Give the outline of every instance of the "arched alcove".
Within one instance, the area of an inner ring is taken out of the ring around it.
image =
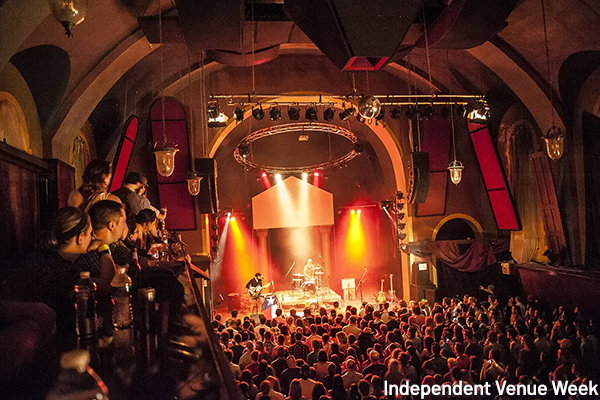
[[[0,140],[20,150],[31,153],[29,142],[29,137],[27,125],[24,113],[18,101],[10,93],[4,92],[0,92]]]

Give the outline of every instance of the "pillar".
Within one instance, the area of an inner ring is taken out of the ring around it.
[[[270,269],[268,265],[268,252],[267,245],[268,229],[256,229],[256,235],[258,239],[258,265],[255,266],[255,272],[261,272],[265,278],[265,282],[271,279],[272,275]]]
[[[322,257],[329,271],[327,272],[331,273],[332,268],[333,268],[331,260],[331,234],[332,226],[320,226],[321,241]]]

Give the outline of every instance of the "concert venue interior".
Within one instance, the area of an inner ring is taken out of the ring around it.
[[[490,291],[502,301],[514,296],[531,297],[552,307],[577,307],[597,314],[600,302],[600,213],[599,168],[600,7],[591,0],[554,1],[524,0],[491,1],[459,0],[361,1],[238,0],[218,2],[183,0],[101,0],[68,2],[86,17],[51,14],[57,0],[0,0],[0,226],[0,280],[9,278],[23,256],[34,251],[34,238],[51,224],[51,215],[69,204],[69,193],[82,186],[85,166],[94,159],[112,162],[111,192],[122,186],[128,173],[139,172],[147,181],[147,198],[156,209],[167,208],[166,230],[179,234],[197,286],[184,290],[208,318],[237,311],[246,316],[264,312],[265,295],[284,310],[340,306],[428,299],[429,304],[467,295],[485,298]],[[249,297],[247,284],[259,272],[264,277],[259,301]],[[170,172],[167,159],[177,149]]]

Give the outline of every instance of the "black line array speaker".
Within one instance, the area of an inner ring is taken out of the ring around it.
[[[198,209],[201,214],[211,214],[219,212],[219,207],[217,185],[217,166],[216,159],[212,158],[195,159],[195,168],[197,172],[199,172],[202,177],[200,192],[197,197],[197,203]]]
[[[284,12],[340,70],[378,70],[394,56],[418,13],[422,8],[423,0],[379,0],[375,1],[359,0],[286,0],[284,4]]]
[[[406,155],[406,163],[408,172],[407,193],[407,201],[412,204],[420,203],[424,203],[427,197],[429,188],[429,154],[426,152],[414,152]]]

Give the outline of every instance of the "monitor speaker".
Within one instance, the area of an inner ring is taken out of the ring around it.
[[[219,209],[217,185],[217,166],[216,159],[212,158],[195,159],[195,165],[196,171],[200,173],[203,178],[201,182],[201,187],[200,192],[197,197],[197,201],[198,209],[201,214],[209,214],[218,213]]]

